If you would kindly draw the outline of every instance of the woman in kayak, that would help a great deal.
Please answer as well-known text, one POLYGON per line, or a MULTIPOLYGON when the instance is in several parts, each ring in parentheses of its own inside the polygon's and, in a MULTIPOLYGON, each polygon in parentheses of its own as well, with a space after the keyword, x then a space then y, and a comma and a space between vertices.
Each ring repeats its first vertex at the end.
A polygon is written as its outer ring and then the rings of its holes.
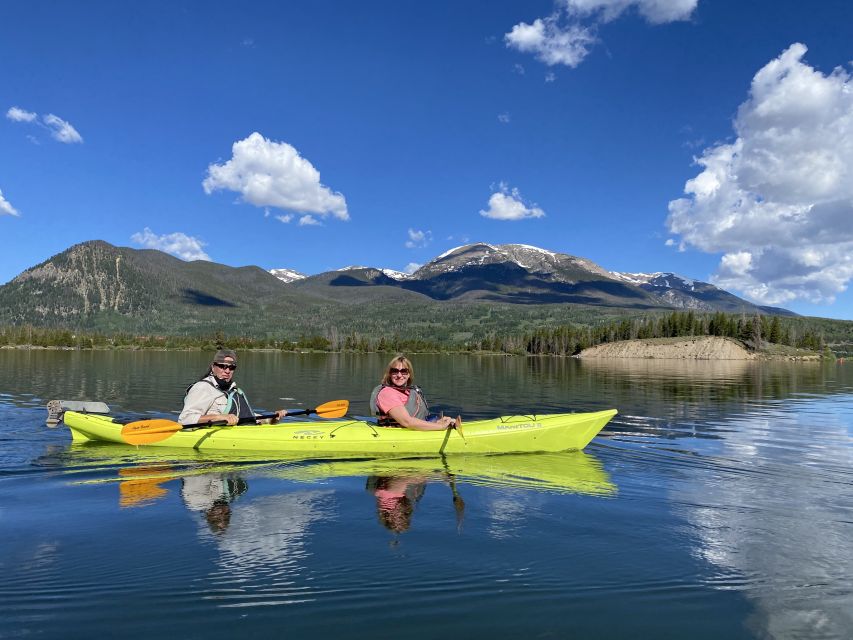
MULTIPOLYGON (((222 349, 217 351, 207 373, 202 378, 187 389, 183 409, 178 419, 182 425, 210 422, 224 422, 231 426, 241 421, 251 420, 255 415, 244 393, 233 380, 234 372, 237 367, 237 355, 232 349, 222 349)), ((276 423, 287 414, 286 410, 280 408, 271 422, 276 423)))
POLYGON ((455 427, 455 421, 448 417, 429 417, 429 410, 421 388, 414 385, 414 373, 412 363, 404 355, 397 355, 389 363, 380 384, 373 390, 370 400, 371 411, 378 416, 378 423, 383 426, 399 426, 415 430, 434 431, 443 430, 455 427))

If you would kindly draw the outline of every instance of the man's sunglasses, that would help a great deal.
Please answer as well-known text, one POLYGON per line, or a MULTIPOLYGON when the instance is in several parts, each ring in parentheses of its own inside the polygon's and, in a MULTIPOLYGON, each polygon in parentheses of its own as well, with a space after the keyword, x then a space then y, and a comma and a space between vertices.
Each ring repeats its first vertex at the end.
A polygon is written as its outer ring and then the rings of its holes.
POLYGON ((407 368, 390 368, 389 370, 390 374, 399 374, 408 375, 409 373, 409 369, 407 368))
POLYGON ((233 364, 221 363, 213 363, 215 367, 228 370, 233 371, 237 369, 237 365, 233 364))

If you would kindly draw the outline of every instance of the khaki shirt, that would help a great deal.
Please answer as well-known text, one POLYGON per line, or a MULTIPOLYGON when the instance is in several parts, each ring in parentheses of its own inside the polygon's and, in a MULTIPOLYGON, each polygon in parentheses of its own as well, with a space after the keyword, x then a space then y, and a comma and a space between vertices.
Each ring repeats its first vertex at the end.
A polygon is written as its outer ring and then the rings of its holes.
MULTIPOLYGON (((184 400, 184 405, 177 421, 184 425, 197 423, 202 415, 213 414, 224 414, 228 403, 227 392, 220 390, 212 375, 195 383, 189 390, 184 400), (212 386, 208 381, 213 382, 212 386)), ((230 390, 236 388, 236 384, 232 382, 230 390)))

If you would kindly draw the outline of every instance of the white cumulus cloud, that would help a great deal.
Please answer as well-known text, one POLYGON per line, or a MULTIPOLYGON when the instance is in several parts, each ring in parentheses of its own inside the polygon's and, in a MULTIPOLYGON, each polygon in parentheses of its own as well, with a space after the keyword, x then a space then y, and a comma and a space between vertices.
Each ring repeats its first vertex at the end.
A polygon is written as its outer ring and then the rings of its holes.
POLYGON ((747 99, 739 108, 734 123, 735 141, 708 147, 696 161, 703 170, 684 185, 685 196, 670 202, 667 224, 682 248, 692 246, 702 251, 724 254, 713 282, 721 286, 742 292, 748 297, 764 304, 778 304, 798 299, 813 302, 832 302, 838 293, 845 290, 853 274, 853 85, 850 74, 840 67, 826 76, 803 61, 807 48, 796 42, 755 74, 747 99))
POLYGON ((37 114, 32 112, 27 111, 15 106, 9 108, 6 114, 6 117, 11 120, 17 122, 34 122, 37 118, 37 114))
POLYGON ((51 131, 51 134, 57 141, 68 144, 77 143, 82 143, 83 139, 73 126, 66 121, 53 114, 48 114, 42 117, 44 122, 51 131))
POLYGON ((68 122, 53 114, 47 114, 42 116, 40 121, 37 113, 27 111, 16 106, 7 109, 6 117, 15 122, 31 123, 49 131, 51 136, 56 140, 65 144, 82 143, 83 139, 77 130, 68 122))
POLYGON ((410 229, 408 231, 408 239, 405 243, 405 247, 410 248, 422 248, 428 245, 432 240, 432 232, 429 230, 425 231, 410 229))
POLYGON ((0 215, 4 215, 19 216, 19 213, 12 205, 8 200, 6 200, 2 193, 2 190, 0 190, 0 215))
POLYGON ((412 262, 407 264, 403 272, 411 275, 420 268, 422 264, 412 262))
POLYGON ((532 23, 520 22, 503 36, 506 46, 525 53, 531 53, 542 62, 550 66, 563 65, 573 68, 577 67, 588 55, 592 46, 598 41, 596 34, 598 25, 614 20, 632 7, 651 24, 661 24, 689 19, 697 5, 698 0, 555 0, 555 10, 550 16, 535 19, 532 23))
POLYGON ((341 220, 349 220, 346 202, 343 195, 332 191, 321 183, 319 171, 292 146, 288 143, 271 141, 256 132, 232 144, 232 158, 224 163, 208 165, 208 174, 202 184, 206 193, 210 194, 217 190, 227 190, 239 193, 244 201, 259 207, 271 207, 304 214, 299 224, 319 224, 315 216, 323 217, 330 215, 341 220))
POLYGON ((634 7, 650 24, 661 24, 689 19, 698 4, 698 0, 562 0, 564 4, 570 13, 581 16, 599 15, 602 22, 608 22, 617 18, 626 11, 634 7))
POLYGON ((501 183, 498 190, 490 196, 488 210, 481 210, 480 215, 489 218, 499 220, 517 220, 544 217, 546 212, 534 205, 527 205, 524 201, 519 190, 515 188, 510 189, 505 183, 501 183))
POLYGON ((178 232, 162 235, 158 235, 146 226, 143 231, 132 235, 131 240, 141 246, 146 248, 159 250, 168 253, 184 260, 201 260, 210 261, 210 257, 203 249, 206 243, 197 238, 178 232))
POLYGON ((589 29, 578 24, 561 25, 561 14, 557 13, 545 18, 537 18, 532 24, 522 23, 517 24, 505 36, 506 45, 521 52, 534 54, 537 59, 550 66, 561 64, 573 68, 579 65, 588 54, 591 46, 597 40, 589 29))
POLYGON ((310 214, 305 214, 300 217, 298 223, 301 226, 306 226, 321 225, 322 223, 315 218, 310 214))

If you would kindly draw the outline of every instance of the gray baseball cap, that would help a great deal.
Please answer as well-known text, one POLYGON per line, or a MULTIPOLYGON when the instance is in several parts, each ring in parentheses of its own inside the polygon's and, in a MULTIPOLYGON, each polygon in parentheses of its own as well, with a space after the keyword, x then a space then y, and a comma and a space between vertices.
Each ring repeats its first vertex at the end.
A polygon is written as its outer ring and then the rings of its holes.
POLYGON ((237 361, 237 356, 235 351, 228 349, 221 349, 216 352, 213 361, 215 363, 222 363, 226 362, 225 358, 231 358, 235 364, 237 361))

